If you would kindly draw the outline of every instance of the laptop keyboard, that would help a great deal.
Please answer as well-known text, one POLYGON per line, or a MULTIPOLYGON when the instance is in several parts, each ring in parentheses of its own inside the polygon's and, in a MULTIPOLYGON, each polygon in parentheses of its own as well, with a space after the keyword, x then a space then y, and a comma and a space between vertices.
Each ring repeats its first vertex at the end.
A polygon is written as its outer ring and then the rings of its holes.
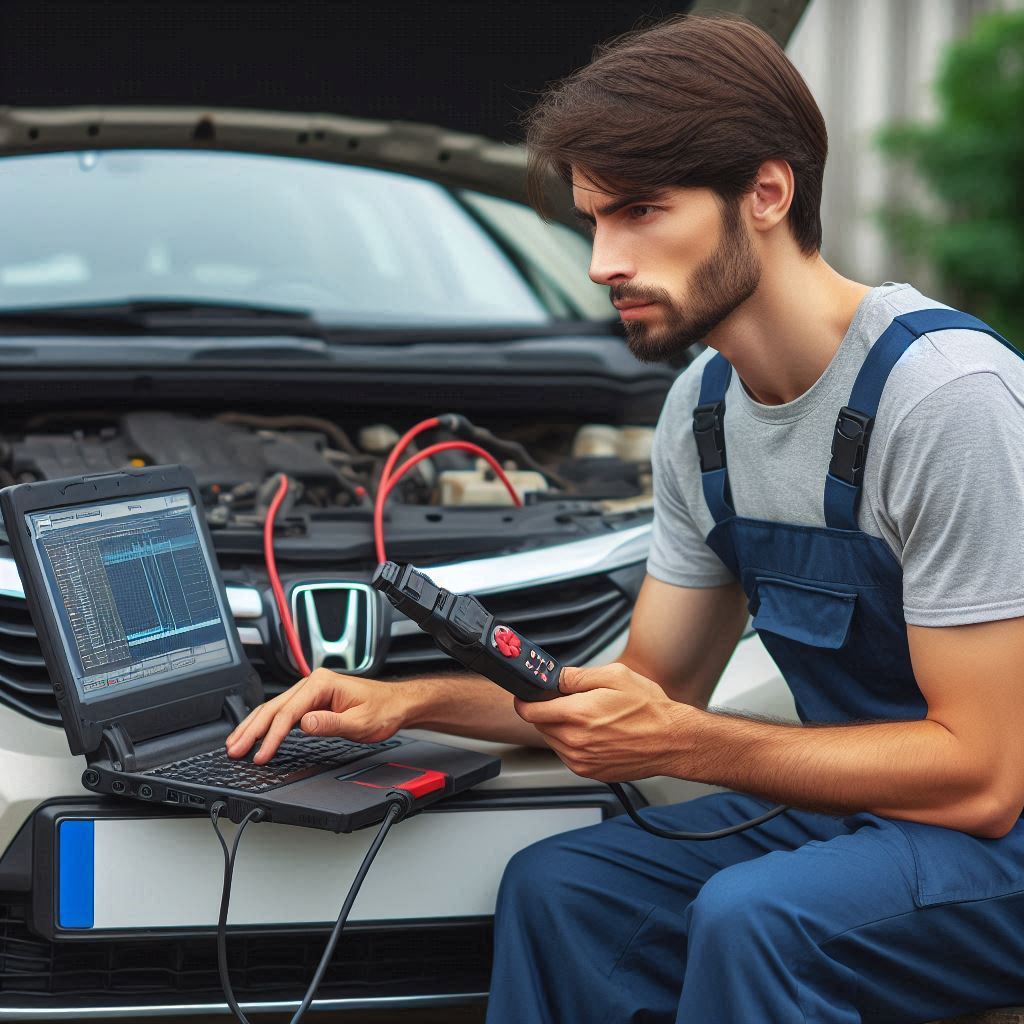
POLYGON ((237 789, 250 793, 259 793, 297 781, 330 768, 338 767, 374 753, 400 745, 402 741, 394 739, 374 744, 359 744, 335 737, 313 737, 294 729, 283 741, 269 762, 263 765, 252 764, 253 750, 240 760, 228 757, 225 748, 221 747, 147 771, 142 774, 170 780, 237 789))

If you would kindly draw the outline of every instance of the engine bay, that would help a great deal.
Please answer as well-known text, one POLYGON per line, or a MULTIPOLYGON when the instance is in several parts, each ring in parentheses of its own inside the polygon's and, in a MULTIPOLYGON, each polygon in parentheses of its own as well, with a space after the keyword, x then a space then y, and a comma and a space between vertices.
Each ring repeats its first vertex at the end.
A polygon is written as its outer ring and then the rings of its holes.
MULTIPOLYGON (((304 412, 263 414, 238 409, 210 414, 153 409, 114 412, 88 409, 30 415, 18 430, 9 430, 0 445, 0 482, 5 485, 160 464, 187 464, 197 477, 209 526, 222 534, 257 530, 266 518, 278 474, 287 474, 294 488, 288 511, 291 535, 316 533, 317 522, 368 522, 386 461, 409 422, 401 421, 343 425, 331 418, 304 412)), ((484 460, 468 451, 446 450, 430 456, 404 475, 389 498, 389 509, 411 506, 423 510, 501 510, 507 533, 516 515, 543 504, 590 517, 614 516, 650 509, 652 427, 585 424, 501 423, 492 430, 453 414, 407 447, 404 456, 457 437, 469 438, 499 461, 525 506, 517 510, 504 484, 484 460)), ((418 536, 433 521, 435 534, 444 534, 450 519, 416 519, 418 536)), ((402 527, 399 515, 393 528, 400 538, 402 527)))

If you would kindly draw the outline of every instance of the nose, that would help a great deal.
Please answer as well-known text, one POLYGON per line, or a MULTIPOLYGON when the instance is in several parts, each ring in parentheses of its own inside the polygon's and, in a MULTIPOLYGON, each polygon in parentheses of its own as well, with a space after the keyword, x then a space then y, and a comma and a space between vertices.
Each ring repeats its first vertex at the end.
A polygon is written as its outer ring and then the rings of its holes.
POLYGON ((593 237, 589 276, 591 280, 600 285, 609 286, 632 278, 636 271, 632 261, 624 251, 606 234, 598 228, 593 237))

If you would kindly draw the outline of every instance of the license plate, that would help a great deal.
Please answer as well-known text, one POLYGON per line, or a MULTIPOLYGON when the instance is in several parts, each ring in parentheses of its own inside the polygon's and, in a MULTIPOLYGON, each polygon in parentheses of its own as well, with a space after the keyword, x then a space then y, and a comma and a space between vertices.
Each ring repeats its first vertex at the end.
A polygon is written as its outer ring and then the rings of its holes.
MULTIPOLYGON (((223 855, 208 817, 65 817, 56 822, 54 931, 77 934, 155 928, 204 928, 216 925, 222 886, 223 855)), ((572 806, 511 809, 466 809, 421 814, 393 827, 376 858, 350 914, 351 922, 460 918, 492 915, 502 870, 518 850, 554 834, 601 821, 601 806, 572 806)), ((229 925, 318 925, 333 922, 376 828, 343 835, 285 825, 253 823, 246 828, 236 859, 229 925)), ((222 819, 221 825, 229 845, 238 827, 222 819)))

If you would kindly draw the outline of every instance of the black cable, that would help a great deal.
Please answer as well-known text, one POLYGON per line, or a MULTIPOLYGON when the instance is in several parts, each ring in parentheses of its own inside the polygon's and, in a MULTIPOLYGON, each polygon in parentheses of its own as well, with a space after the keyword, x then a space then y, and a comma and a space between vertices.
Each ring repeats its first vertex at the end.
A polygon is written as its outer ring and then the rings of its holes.
POLYGON ((392 824, 405 814, 405 809, 399 803, 391 803, 380 827, 356 874, 315 974, 304 998, 289 1024, 298 1024, 311 1003, 325 973, 344 925, 364 879, 392 824))
MULTIPOLYGON (((332 957, 339 937, 366 875, 391 826, 410 809, 411 800, 403 802, 390 801, 383 821, 355 876, 313 978, 301 1003, 289 1023, 298 1024, 313 1000, 332 957)), ((218 969, 222 988, 232 1013, 241 1024, 251 1024, 236 1001, 228 972, 226 943, 227 933, 226 926, 235 856, 242 833, 250 821, 259 821, 264 814, 258 807, 243 818, 230 851, 218 825, 219 814, 228 806, 222 801, 217 801, 211 807, 210 816, 213 827, 224 852, 225 870, 217 932, 218 969)))
MULTIPOLYGON (((332 957, 342 930, 367 873, 392 825, 410 810, 412 802, 405 793, 395 793, 383 821, 354 878, 312 980, 302 1001, 291 1019, 290 1024, 299 1024, 312 1002, 332 957)), ((217 930, 218 971, 223 991, 229 1007, 240 1024, 251 1024, 234 997, 228 969, 226 943, 228 913, 235 858, 242 834, 250 822, 263 819, 263 810, 256 808, 244 817, 229 850, 218 823, 219 816, 228 806, 222 801, 217 801, 211 806, 210 819, 224 854, 225 868, 217 930)), ((607 783, 633 822, 652 835, 671 840, 705 841, 723 838, 762 824, 789 809, 787 805, 779 805, 752 819, 710 832, 684 832, 663 829, 646 821, 641 817, 624 787, 618 783, 607 783)))
POLYGON ((663 838, 675 840, 705 841, 723 838, 762 824, 789 809, 788 805, 777 805, 759 816, 721 829, 709 832, 687 832, 662 829, 644 820, 639 813, 625 789, 618 783, 608 783, 609 788, 613 791, 631 819, 640 827, 651 834, 663 838))
POLYGON ((262 818, 263 812, 257 807, 243 818, 229 853, 227 845, 218 825, 219 814, 228 806, 222 801, 217 801, 211 807, 210 816, 213 827, 224 853, 225 867, 217 932, 218 967, 221 985, 231 1011, 242 1024, 250 1024, 237 1002, 234 996, 228 972, 226 950, 226 925, 235 855, 243 832, 250 822, 262 818))
POLYGON ((543 466, 518 442, 499 437, 487 429, 476 425, 462 414, 450 413, 438 415, 440 425, 455 435, 465 437, 488 449, 493 448, 503 455, 515 459, 518 464, 537 472, 561 490, 570 493, 576 490, 576 485, 543 466))

